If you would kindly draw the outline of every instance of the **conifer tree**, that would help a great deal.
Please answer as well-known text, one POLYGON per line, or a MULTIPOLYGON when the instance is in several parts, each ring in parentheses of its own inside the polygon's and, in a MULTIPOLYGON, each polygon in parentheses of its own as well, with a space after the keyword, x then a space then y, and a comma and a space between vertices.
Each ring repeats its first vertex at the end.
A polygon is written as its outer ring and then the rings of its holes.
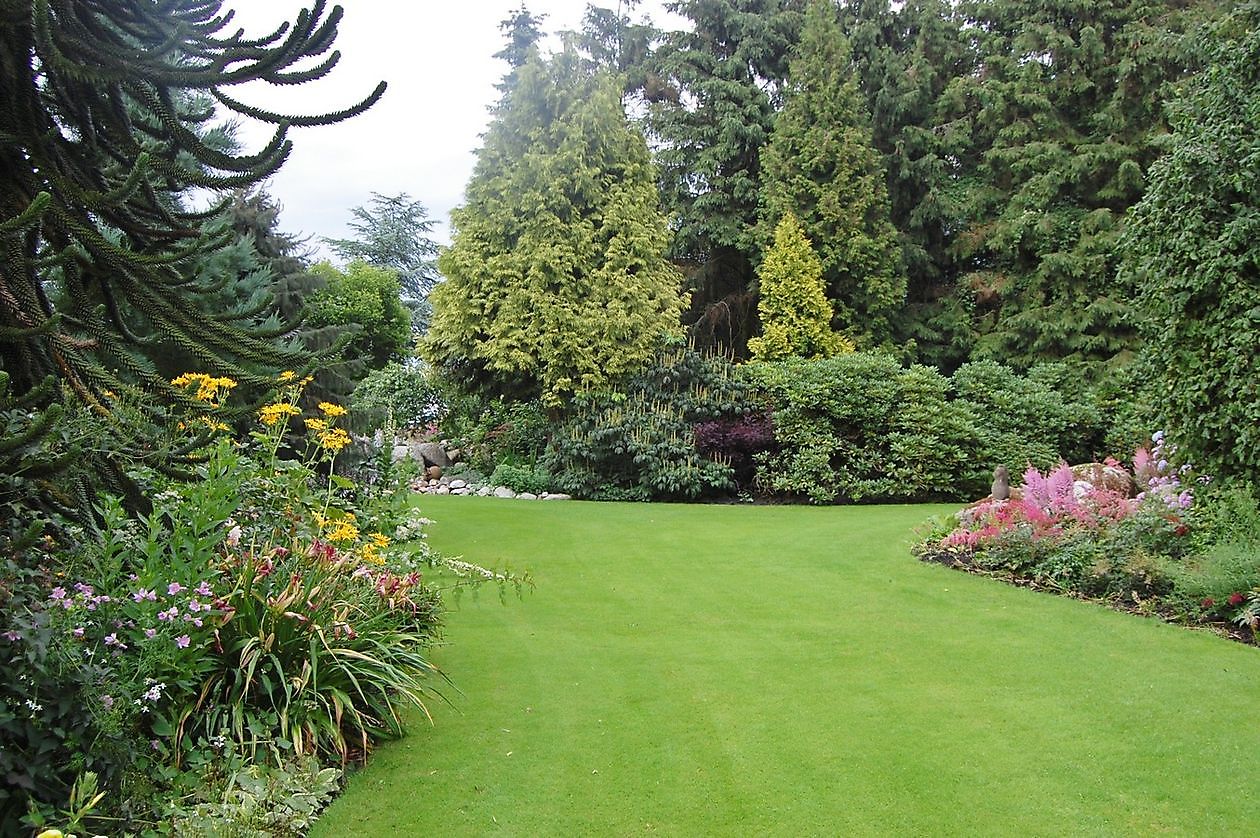
POLYGON ((659 79, 646 121, 657 151, 663 205, 676 225, 670 255, 687 268, 692 289, 693 335, 701 345, 721 344, 742 353, 755 320, 754 269, 761 247, 756 233, 761 176, 761 152, 772 130, 779 89, 787 75, 788 55, 799 31, 800 15, 791 0, 676 0, 667 7, 693 22, 689 31, 668 33, 654 57, 653 73, 659 79))
POLYGON ((758 308, 763 334, 748 341, 750 354, 753 361, 775 361, 790 357, 825 358, 853 350, 853 344, 831 328, 832 307, 824 292, 824 267, 795 215, 789 210, 776 226, 773 244, 767 251, 758 272, 761 287, 758 308))
POLYGON ((148 358, 175 345, 213 372, 256 381, 249 365, 289 365, 300 359, 246 323, 203 315, 195 300, 209 289, 188 276, 188 265, 230 240, 231 230, 208 231, 202 221, 222 211, 223 203, 201 214, 184 211, 179 197, 190 187, 222 192, 259 182, 277 170, 290 152, 289 127, 337 122, 368 108, 384 91, 383 83, 367 99, 345 110, 318 116, 287 116, 256 109, 228 95, 230 87, 253 80, 288 86, 322 78, 336 65, 339 54, 331 49, 342 10, 319 1, 270 35, 254 40, 228 28, 231 16, 212 0, 173 0, 158 4, 136 0, 39 0, 26 4, 6 4, 0 35, 0 87, 5 105, 0 111, 0 217, 0 360, 19 396, 50 375, 101 412, 109 409, 99 394, 132 381, 174 396, 148 358), (270 143, 252 155, 223 152, 196 132, 213 116, 198 93, 226 109, 277 125, 270 143))
POLYGON ((668 234, 644 137, 627 122, 620 100, 620 86, 611 76, 585 73, 575 52, 565 52, 544 61, 536 55, 519 70, 516 83, 497 108, 466 192, 467 203, 453 212, 453 244, 438 260, 446 280, 432 292, 433 322, 421 348, 430 360, 469 383, 504 396, 541 396, 555 404, 577 389, 597 387, 649 364, 661 339, 679 331, 680 278, 664 257, 668 234))
POLYGON ((1160 101, 1194 61, 1182 34, 1219 5, 1212 0, 1183 3, 1172 0, 1075 0, 1051 5, 973 0, 959 4, 979 47, 979 71, 957 78, 942 97, 942 117, 967 139, 948 159, 958 170, 959 229, 951 246, 960 271, 959 284, 974 297, 979 338, 976 354, 1021 367, 1048 360, 1075 359, 1094 364, 1123 361, 1136 345, 1136 323, 1131 303, 1134 290, 1116 282, 1117 242, 1125 213, 1143 194, 1146 170, 1157 155, 1159 137, 1166 132, 1160 101))
POLYGON ((951 247, 959 226, 956 194, 972 174, 959 169, 960 147, 970 140, 964 124, 942 115, 942 95, 953 80, 971 75, 977 63, 971 37, 963 33, 961 19, 950 0, 912 0, 894 5, 888 0, 848 0, 840 5, 841 27, 851 46, 855 75, 864 94, 871 117, 872 143, 881 153, 887 177, 890 218, 898 232, 907 280, 906 304, 894 316, 894 342, 911 347, 919 361, 952 370, 968 359, 976 343, 968 293, 959 294, 955 280, 958 271, 951 247))
POLYGON ((862 336, 864 343, 886 343, 890 335, 888 319, 904 302, 906 287, 896 229, 891 225, 882 159, 872 144, 869 116, 852 67, 848 44, 840 30, 832 0, 813 0, 807 10, 798 53, 792 62, 783 108, 763 157, 762 209, 764 229, 790 213, 798 217, 806 235, 815 243, 828 294, 838 308, 836 326, 849 335, 862 336))

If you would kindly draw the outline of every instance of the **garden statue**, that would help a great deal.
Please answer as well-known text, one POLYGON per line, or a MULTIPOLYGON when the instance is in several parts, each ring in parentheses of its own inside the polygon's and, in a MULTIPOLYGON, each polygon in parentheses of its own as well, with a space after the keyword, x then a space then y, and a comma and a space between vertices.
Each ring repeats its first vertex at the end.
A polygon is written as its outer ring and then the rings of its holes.
POLYGON ((1009 473, 1007 467, 1003 465, 1000 465, 995 468, 991 492, 991 498, 994 500, 1008 500, 1010 497, 1010 486, 1009 473))

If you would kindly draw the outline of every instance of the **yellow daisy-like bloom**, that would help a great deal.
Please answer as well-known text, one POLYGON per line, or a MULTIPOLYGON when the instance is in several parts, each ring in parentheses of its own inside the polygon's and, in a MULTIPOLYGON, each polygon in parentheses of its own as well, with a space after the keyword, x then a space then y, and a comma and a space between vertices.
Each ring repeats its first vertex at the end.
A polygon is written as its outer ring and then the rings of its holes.
POLYGON ((348 433, 342 428, 333 428, 319 432, 318 437, 319 445, 323 448, 333 453, 338 452, 350 444, 351 439, 348 433))
POLYGON ((322 402, 317 406, 326 416, 333 417, 344 416, 347 412, 347 408, 328 402, 322 402))
POLYGON ((280 373, 278 378, 282 382, 288 382, 293 380, 296 378, 296 374, 290 370, 285 370, 280 373))
POLYGON ((278 402, 262 406, 260 410, 260 421, 267 426, 273 426, 284 417, 300 415, 301 411, 293 405, 285 402, 278 402))
POLYGON ((197 389, 193 396, 194 400, 217 406, 222 396, 237 386, 237 381, 227 377, 215 377, 202 373, 185 373, 171 380, 172 385, 178 387, 187 387, 195 384, 197 389))
POLYGON ((349 519, 343 519, 332 524, 325 533, 325 538, 331 542, 351 542, 357 540, 359 533, 358 527, 349 519))
POLYGON ((374 533, 369 536, 370 541, 380 548, 388 547, 391 542, 391 538, 379 533, 374 533))
POLYGON ((309 431, 321 432, 327 430, 328 426, 327 422, 322 419, 316 418, 305 418, 303 421, 309 431))
POLYGON ((369 543, 362 546, 360 550, 360 558, 366 563, 379 565, 384 564, 384 559, 379 553, 379 548, 374 543, 369 543))

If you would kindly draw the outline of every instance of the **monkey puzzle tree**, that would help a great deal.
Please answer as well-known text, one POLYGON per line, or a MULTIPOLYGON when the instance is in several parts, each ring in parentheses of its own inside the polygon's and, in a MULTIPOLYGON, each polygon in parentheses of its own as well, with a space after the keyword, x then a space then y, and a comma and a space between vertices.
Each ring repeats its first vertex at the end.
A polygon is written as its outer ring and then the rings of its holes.
POLYGON ((499 105, 466 191, 468 203, 453 212, 454 242, 438 261, 446 280, 431 295, 435 316, 421 350, 435 363, 469 382, 504 395, 539 396, 555 402, 576 390, 603 384, 649 364, 662 337, 679 332, 679 276, 664 258, 668 234, 645 141, 624 117, 618 84, 610 76, 585 73, 577 55, 567 51, 544 61, 536 56, 519 69, 516 85, 499 105))
POLYGON ((201 213, 185 210, 183 194, 191 188, 222 192, 259 182, 276 171, 290 153, 289 127, 345 120, 372 105, 384 91, 383 83, 366 99, 344 111, 316 116, 287 116, 250 107, 227 94, 230 87, 253 80, 288 86, 319 79, 335 66, 340 55, 331 49, 342 10, 319 1, 268 36, 253 39, 227 28, 232 16, 212 0, 35 0, 29 3, 6 3, 0 13, 0 82, 4 103, 0 120, 0 363, 20 396, 51 375, 100 412, 109 410, 99 394, 134 381, 157 393, 174 395, 148 358, 176 345, 209 370, 261 382, 246 367, 291 364, 296 360, 267 335, 228 315, 203 316, 195 299, 207 290, 186 268, 230 239, 232 231, 209 232, 203 221, 221 211, 223 203, 201 213), (252 155, 221 151, 198 133, 215 115, 210 100, 231 111, 277 125, 270 143, 252 155))

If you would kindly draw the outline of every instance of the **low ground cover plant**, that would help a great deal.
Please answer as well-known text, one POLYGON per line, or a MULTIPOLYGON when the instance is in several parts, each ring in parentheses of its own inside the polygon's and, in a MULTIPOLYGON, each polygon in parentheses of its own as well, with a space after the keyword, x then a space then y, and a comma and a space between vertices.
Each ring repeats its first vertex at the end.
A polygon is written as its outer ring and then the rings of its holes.
POLYGON ((287 372, 276 383, 276 397, 261 408, 249 439, 234 439, 217 416, 235 383, 194 373, 174 380, 189 393, 190 410, 170 430, 196 453, 191 482, 138 468, 134 476, 152 500, 150 511, 130 514, 118 497, 103 495, 99 500, 100 538, 63 523, 64 538, 4 538, 0 591, 0 762, 0 831, 69 823, 107 834, 206 834, 212 820, 244 829, 262 819, 292 821, 275 835, 312 819, 347 764, 363 759, 375 742, 402 734, 406 706, 426 711, 446 682, 427 657, 442 632, 441 585, 521 582, 501 574, 468 572, 463 562, 444 575, 442 558, 426 548, 423 519, 404 493, 384 483, 368 489, 336 472, 337 456, 351 444, 343 406, 323 401, 313 412, 300 407, 306 380, 287 372), (69 818, 66 803, 88 775, 100 790, 88 810, 69 818))
POLYGON ((1009 499, 985 499, 946 518, 916 549, 921 558, 1043 589, 1094 599, 1187 624, 1211 626, 1253 643, 1260 625, 1255 604, 1260 598, 1260 504, 1246 487, 1217 485, 1209 475, 1197 475, 1192 464, 1180 461, 1176 447, 1160 433, 1154 434, 1151 447, 1136 451, 1131 475, 1115 460, 1105 462, 1106 470, 1125 479, 1093 483, 1063 464, 1045 474, 1030 466, 1009 499), (1127 491, 1130 476, 1138 492, 1127 491))

